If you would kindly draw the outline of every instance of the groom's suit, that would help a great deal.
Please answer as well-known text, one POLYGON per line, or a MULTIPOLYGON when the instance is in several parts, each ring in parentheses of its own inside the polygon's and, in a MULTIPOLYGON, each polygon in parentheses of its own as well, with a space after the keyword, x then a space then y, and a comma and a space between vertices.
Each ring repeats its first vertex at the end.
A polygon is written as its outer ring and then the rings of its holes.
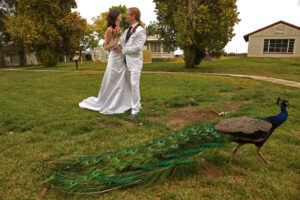
POLYGON ((131 102, 132 106, 132 110, 131 114, 135 115, 139 112, 141 107, 140 96, 140 88, 139 88, 141 72, 143 65, 143 48, 146 41, 146 31, 140 26, 136 27, 138 23, 131 25, 132 28, 127 29, 121 37, 120 39, 120 43, 122 47, 122 52, 125 56, 126 70, 126 78, 131 88, 132 97, 131 102))

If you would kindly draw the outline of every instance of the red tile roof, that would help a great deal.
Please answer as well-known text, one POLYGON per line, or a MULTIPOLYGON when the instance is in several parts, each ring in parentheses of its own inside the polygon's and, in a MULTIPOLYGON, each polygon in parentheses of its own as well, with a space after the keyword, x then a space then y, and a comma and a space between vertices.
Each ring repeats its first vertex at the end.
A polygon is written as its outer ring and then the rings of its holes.
POLYGON ((269 28, 275 25, 282 23, 292 27, 300 30, 300 27, 297 26, 281 20, 282 21, 279 21, 277 22, 262 28, 248 34, 243 36, 246 42, 250 41, 249 40, 249 36, 256 33, 269 28))

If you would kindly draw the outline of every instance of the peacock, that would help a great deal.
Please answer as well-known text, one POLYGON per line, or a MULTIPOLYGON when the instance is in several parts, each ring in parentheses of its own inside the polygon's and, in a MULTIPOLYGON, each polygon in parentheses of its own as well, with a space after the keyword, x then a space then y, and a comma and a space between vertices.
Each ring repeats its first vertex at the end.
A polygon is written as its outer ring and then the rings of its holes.
MULTIPOLYGON (((263 118, 252 118, 248 116, 236 117, 223 120, 216 124, 206 123, 180 131, 176 131, 131 147, 125 148, 118 151, 101 153, 95 155, 91 155, 76 157, 66 160, 60 160, 54 162, 47 180, 55 188, 67 193, 88 194, 97 194, 106 192, 143 183, 151 183, 169 174, 174 170, 176 166, 193 162, 195 156, 203 153, 213 148, 218 147, 227 142, 234 141, 238 143, 238 145, 233 152, 229 162, 231 162, 234 155, 240 147, 251 142, 258 147, 258 155, 267 163, 261 154, 261 148, 276 128, 286 121, 288 115, 286 108, 289 105, 287 100, 281 101, 281 110, 280 115, 263 118)), ((280 98, 277 102, 279 105, 280 98)))

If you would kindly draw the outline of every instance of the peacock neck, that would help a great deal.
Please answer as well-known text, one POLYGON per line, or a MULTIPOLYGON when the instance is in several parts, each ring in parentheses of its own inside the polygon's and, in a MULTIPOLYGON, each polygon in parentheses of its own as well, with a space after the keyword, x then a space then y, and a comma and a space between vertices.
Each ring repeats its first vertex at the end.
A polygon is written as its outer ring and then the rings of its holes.
POLYGON ((276 116, 267 117, 266 120, 270 122, 272 125, 272 132, 278 127, 282 124, 287 120, 288 114, 285 106, 281 105, 281 112, 276 116))

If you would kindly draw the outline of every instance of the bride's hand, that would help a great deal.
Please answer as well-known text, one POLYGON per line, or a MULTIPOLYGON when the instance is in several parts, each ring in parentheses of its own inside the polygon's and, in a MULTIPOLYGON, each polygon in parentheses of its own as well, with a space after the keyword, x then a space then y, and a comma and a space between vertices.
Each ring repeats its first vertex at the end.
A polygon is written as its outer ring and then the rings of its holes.
POLYGON ((117 45, 120 40, 119 36, 118 38, 117 36, 114 41, 114 44, 117 45))

